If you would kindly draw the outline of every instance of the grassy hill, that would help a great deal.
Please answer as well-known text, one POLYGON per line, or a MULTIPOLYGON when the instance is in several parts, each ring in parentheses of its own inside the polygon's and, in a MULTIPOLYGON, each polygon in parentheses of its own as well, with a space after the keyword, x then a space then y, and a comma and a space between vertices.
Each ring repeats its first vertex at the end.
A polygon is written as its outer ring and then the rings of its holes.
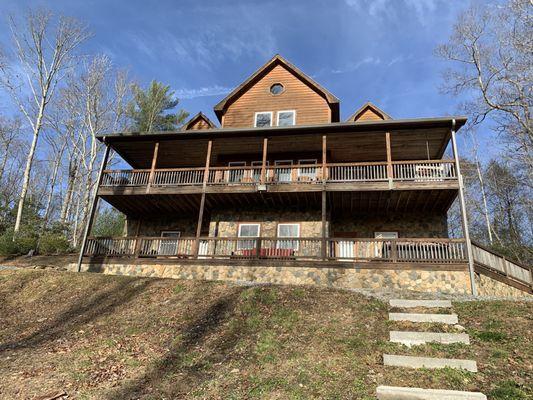
POLYGON ((249 287, 210 282, 165 280, 42 271, 0 271, 0 399, 23 399, 62 391, 77 399, 251 399, 256 398, 279 399, 373 399, 377 384, 403 385, 483 391, 492 399, 531 399, 533 376, 532 316, 533 302, 481 302, 455 303, 454 308, 472 338, 472 346, 424 346, 410 350, 388 342, 388 330, 400 328, 424 329, 428 328, 388 322, 386 304, 346 291, 306 287, 262 286, 249 287), (450 370, 432 371, 409 371, 381 366, 383 352, 402 354, 418 354, 477 359, 480 370, 478 374, 450 370))

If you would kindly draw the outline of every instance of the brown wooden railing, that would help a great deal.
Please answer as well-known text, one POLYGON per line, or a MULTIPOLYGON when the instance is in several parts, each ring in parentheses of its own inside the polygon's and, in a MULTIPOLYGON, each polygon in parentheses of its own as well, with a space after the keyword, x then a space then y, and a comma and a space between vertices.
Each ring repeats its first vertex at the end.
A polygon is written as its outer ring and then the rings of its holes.
POLYGON ((395 180, 404 181, 440 181, 453 179, 457 179, 455 164, 453 160, 439 160, 437 161, 409 161, 393 162, 393 176, 395 180))
MULTIPOLYGON (((392 162, 392 176, 388 176, 387 162, 343 163, 326 163, 326 183, 374 182, 387 181, 390 177, 393 181, 432 182, 458 179, 453 160, 431 160, 429 161, 398 161, 392 162)), ((156 169, 150 182, 150 170, 107 170, 103 172, 102 187, 135 186, 180 186, 184 185, 201 186, 203 183, 205 168, 179 168, 177 169, 156 169)), ((303 164, 301 165, 285 165, 269 166, 265 168, 264 183, 272 184, 307 183, 311 184, 323 182, 323 169, 321 164, 303 164)), ((262 167, 258 166, 234 166, 230 167, 209 167, 206 185, 230 185, 235 184, 244 185, 257 184, 261 182, 262 167)))
POLYGON ((528 267, 508 259, 504 256, 497 253, 476 243, 472 243, 472 248, 474 263, 494 271, 510 279, 517 281, 530 287, 532 287, 533 281, 533 274, 531 266, 528 267))
MULTIPOLYGON (((154 237, 122 238, 94 238, 88 238, 85 256, 107 256, 162 257, 213 259, 268 259, 291 260, 319 260, 323 258, 321 238, 242 238, 201 237, 198 241, 194 238, 168 238, 154 237)), ((427 263, 459 263, 466 262, 465 244, 463 239, 431 239, 427 238, 375 239, 326 238, 326 260, 337 261, 382 261, 406 263, 422 262, 427 263)))

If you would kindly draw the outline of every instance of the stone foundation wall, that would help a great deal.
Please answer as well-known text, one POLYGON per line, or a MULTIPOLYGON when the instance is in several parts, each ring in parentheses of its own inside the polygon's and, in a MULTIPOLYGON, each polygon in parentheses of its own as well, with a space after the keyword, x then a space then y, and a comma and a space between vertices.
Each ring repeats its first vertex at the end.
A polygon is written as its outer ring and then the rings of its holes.
POLYGON ((475 280, 477 285, 478 295, 483 296, 508 297, 533 297, 524 291, 518 289, 491 278, 485 275, 480 274, 476 274, 475 280))
POLYGON ((127 264, 83 264, 82 271, 98 272, 106 274, 183 279, 210 280, 241 281, 260 283, 307 285, 313 285, 352 289, 358 288, 369 289, 395 289, 454 294, 470 294, 470 284, 468 271, 434 271, 379 269, 295 267, 261 266, 246 266, 179 264, 166 265, 154 264, 135 265, 127 264))

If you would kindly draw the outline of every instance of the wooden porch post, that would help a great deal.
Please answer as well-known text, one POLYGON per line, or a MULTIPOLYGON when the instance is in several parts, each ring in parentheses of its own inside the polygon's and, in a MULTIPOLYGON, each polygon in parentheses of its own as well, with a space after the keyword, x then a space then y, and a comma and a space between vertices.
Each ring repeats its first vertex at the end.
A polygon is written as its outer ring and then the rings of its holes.
POLYGON ((211 157, 212 145, 212 140, 209 140, 207 149, 206 162, 204 172, 202 191, 199 209, 195 243, 194 249, 195 257, 198 258, 199 250, 199 240, 201 233, 205 205, 206 189, 209 173, 210 161, 211 157))
POLYGON ((321 256, 324 261, 327 257, 326 224, 326 216, 327 206, 326 202, 327 198, 326 186, 327 176, 327 165, 326 167, 327 159, 327 139, 326 135, 322 135, 322 175, 323 185, 322 189, 321 210, 322 235, 321 246, 321 256))
POLYGON ((262 163, 260 181, 261 185, 265 185, 266 171, 266 164, 267 154, 268 142, 268 138, 265 137, 263 140, 263 144, 262 163))
POLYGON ((149 192, 154 178, 157 161, 159 145, 159 142, 155 142, 154 149, 152 161, 147 188, 146 191, 149 192))
POLYGON ((477 290, 475 280, 473 255, 472 246, 470 239, 467 214, 464 193, 464 187, 463 180, 460 168, 459 156, 457 147, 455 127, 455 119, 452 119, 452 125, 451 134, 452 146, 459 186, 459 193, 460 205, 462 220, 462 228, 466 243, 467 253, 472 295, 477 296, 477 290))
POLYGON ((94 191, 93 198, 91 204, 89 213, 89 217, 85 227, 83 238, 81 245, 77 268, 77 272, 81 272, 81 266, 83 259, 83 257, 86 247, 87 238, 92 228, 93 221, 94 215, 96 211, 99 198, 97 193, 102 181, 103 173, 104 170, 107 166, 110 151, 110 147, 105 142, 105 137, 104 139, 104 143, 106 146, 104 154, 100 168, 99 173, 94 191))
POLYGON ((323 134, 322 139, 322 177, 324 185, 327 179, 327 169, 326 165, 327 159, 327 136, 323 134))
POLYGON ((387 166, 387 176, 389 184, 389 189, 393 189, 393 171, 392 162, 391 145, 390 132, 386 132, 385 135, 386 144, 387 166))

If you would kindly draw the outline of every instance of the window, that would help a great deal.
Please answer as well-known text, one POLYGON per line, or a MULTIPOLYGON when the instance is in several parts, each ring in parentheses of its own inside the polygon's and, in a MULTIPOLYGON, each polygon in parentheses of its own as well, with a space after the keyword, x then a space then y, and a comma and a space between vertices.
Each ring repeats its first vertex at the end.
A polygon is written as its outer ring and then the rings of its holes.
POLYGON ((299 238, 300 234, 300 225, 296 223, 279 223, 277 229, 277 234, 278 238, 277 243, 277 248, 284 249, 289 249, 298 250, 298 240, 289 240, 284 238, 299 238))
POLYGON ((275 163, 275 170, 274 168, 276 182, 292 182, 292 170, 291 166, 293 165, 293 160, 276 160, 275 163))
POLYGON ((395 232, 390 231, 386 232, 375 232, 375 238, 386 239, 394 239, 398 238, 398 232, 395 232))
MULTIPOLYGON (((233 169, 233 168, 229 170, 229 174, 228 178, 230 183, 238 183, 242 181, 244 177, 245 168, 237 168, 233 169)), ((246 162, 235 161, 233 162, 229 162, 228 165, 230 167, 242 167, 246 166, 246 162)))
POLYGON ((278 111, 277 116, 277 125, 280 126, 291 126, 295 125, 295 111, 293 110, 288 110, 286 111, 278 111))
MULTIPOLYGON (((259 237, 260 233, 260 224, 256 223, 245 223, 239 224, 238 231, 238 238, 255 238, 259 237)), ((250 249, 254 249, 256 244, 256 240, 239 240, 237 244, 237 249, 239 250, 250 249)))
POLYGON ((268 127, 272 126, 272 117, 273 113, 271 111, 267 112, 256 112, 255 115, 255 127, 268 127))
MULTIPOLYGON (((259 182, 261 177, 261 173, 262 161, 252 161, 251 163, 252 167, 256 167, 252 169, 252 177, 255 182, 259 182)), ((266 161, 266 167, 270 166, 269 165, 269 161, 266 161)), ((265 175, 268 175, 269 171, 267 169, 265 175)), ((267 177, 268 176, 264 177, 267 178, 267 177)))
POLYGON ((282 93, 284 91, 284 87, 283 85, 279 83, 274 83, 270 88, 270 93, 274 95, 278 95, 282 93))
POLYGON ((299 180, 303 181, 316 180, 317 176, 317 169, 316 165, 317 163, 317 159, 303 159, 298 161, 299 166, 298 170, 298 174, 299 180))
POLYGON ((179 238, 181 235, 181 231, 161 231, 161 238, 167 238, 160 240, 158 251, 158 255, 178 255, 179 238))

